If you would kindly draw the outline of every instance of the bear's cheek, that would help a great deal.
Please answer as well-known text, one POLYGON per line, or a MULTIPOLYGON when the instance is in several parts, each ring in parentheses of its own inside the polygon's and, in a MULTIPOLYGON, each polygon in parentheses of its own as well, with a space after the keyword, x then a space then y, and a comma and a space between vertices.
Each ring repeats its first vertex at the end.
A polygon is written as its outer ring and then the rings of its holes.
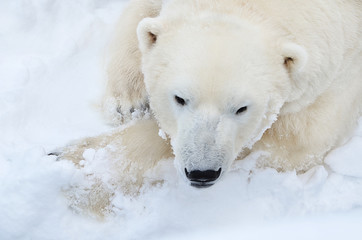
MULTIPOLYGON (((178 120, 177 118, 170 107, 164 104, 152 104, 151 102, 151 108, 154 116, 159 126, 171 139, 175 137, 177 134, 178 124, 178 120)), ((165 103, 165 101, 162 102, 165 103)))

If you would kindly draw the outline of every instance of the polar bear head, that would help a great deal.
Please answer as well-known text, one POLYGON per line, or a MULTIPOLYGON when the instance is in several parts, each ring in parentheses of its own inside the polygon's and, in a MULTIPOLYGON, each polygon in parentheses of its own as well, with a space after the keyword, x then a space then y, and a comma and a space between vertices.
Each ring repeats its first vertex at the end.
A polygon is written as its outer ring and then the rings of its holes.
POLYGON ((200 187, 210 186, 227 170, 240 153, 247 149, 251 149, 253 145, 276 120, 281 108, 290 96, 291 84, 291 75, 302 68, 305 54, 302 48, 292 43, 280 43, 254 24, 224 17, 219 18, 211 17, 173 21, 159 17, 142 19, 137 30, 139 45, 142 55, 142 67, 151 108, 161 128, 170 137, 175 156, 176 165, 179 171, 193 186, 200 187))

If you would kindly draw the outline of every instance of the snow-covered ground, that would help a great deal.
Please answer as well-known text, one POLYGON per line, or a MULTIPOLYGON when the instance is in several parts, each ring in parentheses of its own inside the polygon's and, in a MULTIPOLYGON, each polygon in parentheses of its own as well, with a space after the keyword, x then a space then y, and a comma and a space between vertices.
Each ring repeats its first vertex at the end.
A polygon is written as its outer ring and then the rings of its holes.
POLYGON ((1 0, 0 5, 0 240, 15 239, 362 239, 362 120, 350 141, 344 146, 330 153, 324 166, 317 166, 301 176, 293 172, 279 173, 272 169, 255 169, 252 158, 236 164, 231 172, 213 187, 206 189, 197 189, 184 185, 178 177, 171 161, 163 161, 154 171, 167 180, 163 186, 145 188, 139 196, 134 198, 120 194, 112 201, 118 210, 111 216, 102 221, 76 213, 70 208, 62 190, 67 189, 79 172, 70 162, 56 161, 54 156, 47 156, 46 153, 75 139, 98 134, 111 129, 103 121, 95 106, 98 102, 103 90, 105 49, 110 40, 114 25, 126 2, 114 0, 1 0))

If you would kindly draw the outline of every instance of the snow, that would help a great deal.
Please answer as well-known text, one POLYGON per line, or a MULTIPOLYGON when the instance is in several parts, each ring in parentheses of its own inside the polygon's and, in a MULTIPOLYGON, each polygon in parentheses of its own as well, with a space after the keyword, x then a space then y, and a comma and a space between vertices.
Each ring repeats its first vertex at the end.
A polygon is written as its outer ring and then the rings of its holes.
POLYGON ((361 162, 362 150, 362 119, 359 122, 359 127, 356 131, 356 133, 354 137, 348 141, 346 145, 340 148, 333 150, 325 160, 325 161, 330 167, 334 171, 341 174, 349 176, 362 178, 362 160, 361 162))
MULTIPOLYGON (((104 122, 96 106, 104 89, 105 67, 105 50, 110 40, 115 23, 126 2, 113 0, 5 0, 0 2, 0 188, 0 239, 199 239, 361 239, 362 229, 362 120, 350 140, 343 146, 331 152, 326 159, 326 165, 318 166, 303 174, 292 172, 280 173, 273 169, 255 169, 255 155, 234 165, 232 171, 212 187, 205 189, 196 189, 186 185, 177 174, 172 159, 161 161, 157 167, 148 172, 149 176, 165 179, 165 184, 151 187, 146 185, 139 196, 133 197, 117 192, 112 202, 114 212, 104 220, 78 213, 69 207, 69 201, 63 192, 76 183, 88 184, 83 171, 91 171, 102 166, 102 153, 88 148, 84 153, 83 170, 77 169, 72 163, 65 161, 55 161, 56 156, 47 156, 47 152, 63 146, 76 139, 99 134, 111 129, 104 122)), ((108 169, 99 169, 99 174, 107 175, 108 169)))
POLYGON ((167 140, 167 137, 165 132, 161 129, 160 128, 158 134, 162 139, 167 140))

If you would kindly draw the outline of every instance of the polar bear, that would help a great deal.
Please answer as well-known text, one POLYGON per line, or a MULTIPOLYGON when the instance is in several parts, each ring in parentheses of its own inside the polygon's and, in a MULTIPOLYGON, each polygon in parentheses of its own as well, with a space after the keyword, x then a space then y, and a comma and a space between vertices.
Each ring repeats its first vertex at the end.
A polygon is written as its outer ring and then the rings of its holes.
POLYGON ((322 164, 324 156, 332 149, 342 144, 350 135, 361 113, 362 99, 362 2, 358 0, 340 1, 309 0, 305 1, 259 0, 133 0, 125 10, 117 27, 117 35, 111 49, 111 57, 109 63, 107 88, 102 107, 113 122, 123 123, 126 127, 112 133, 88 139, 63 151, 61 157, 79 163, 86 148, 100 149, 112 144, 113 158, 117 157, 121 148, 130 164, 139 166, 130 171, 126 166, 119 175, 119 181, 124 183, 127 175, 137 176, 133 184, 141 186, 143 172, 155 165, 162 158, 174 157, 178 172, 192 187, 210 187, 226 173, 235 160, 241 160, 251 153, 260 152, 258 167, 272 167, 282 171, 289 170, 304 171, 318 164, 322 164), (135 112, 148 112, 149 117, 130 122, 135 112), (158 135, 160 128, 165 134, 165 140, 158 135))

